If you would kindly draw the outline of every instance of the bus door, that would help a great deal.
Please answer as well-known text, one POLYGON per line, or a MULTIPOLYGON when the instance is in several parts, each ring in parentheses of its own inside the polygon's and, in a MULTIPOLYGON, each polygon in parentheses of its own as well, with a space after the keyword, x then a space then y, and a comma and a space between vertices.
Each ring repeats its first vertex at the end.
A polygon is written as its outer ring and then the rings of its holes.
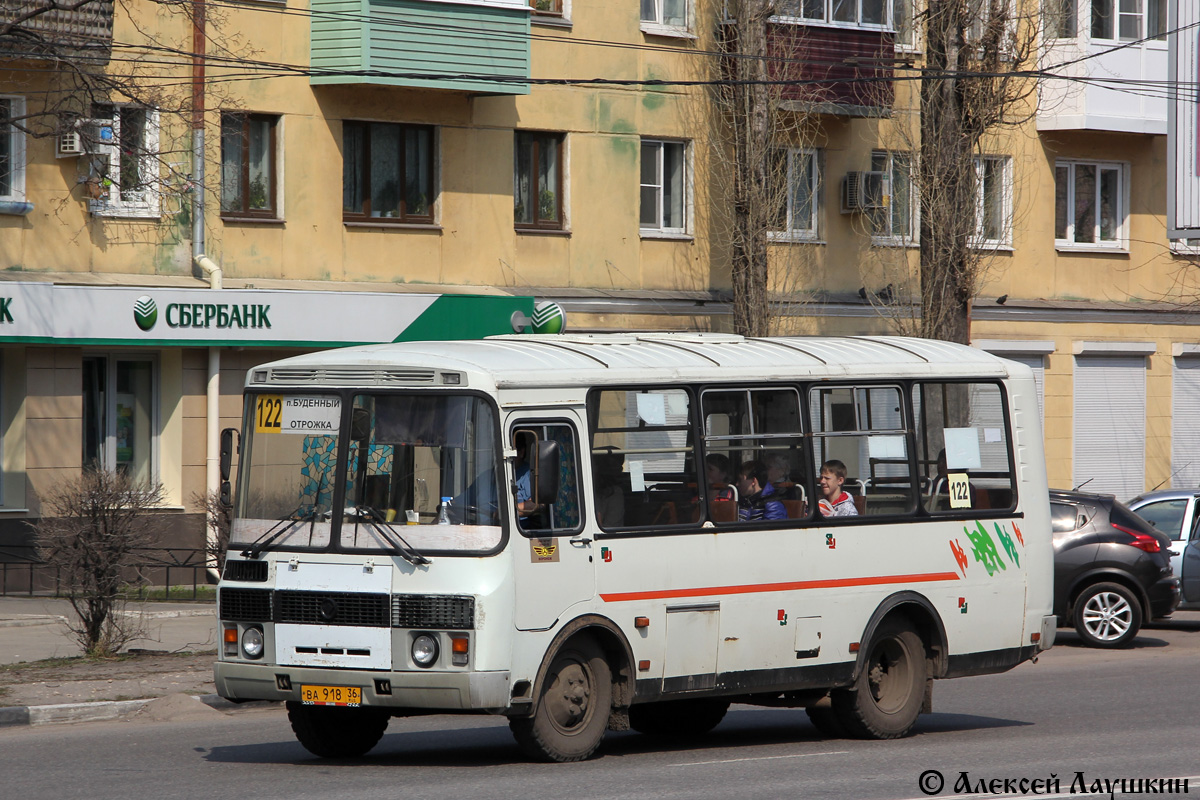
POLYGON ((550 628, 575 605, 591 600, 595 589, 593 555, 590 537, 584 535, 581 503, 579 431, 583 426, 577 416, 552 418, 522 415, 509 420, 509 441, 518 453, 510 474, 515 487, 513 509, 516 522, 509 546, 513 548, 516 582, 515 624, 519 630, 538 630, 550 628), (557 489, 547 498, 544 483, 557 485, 557 489))

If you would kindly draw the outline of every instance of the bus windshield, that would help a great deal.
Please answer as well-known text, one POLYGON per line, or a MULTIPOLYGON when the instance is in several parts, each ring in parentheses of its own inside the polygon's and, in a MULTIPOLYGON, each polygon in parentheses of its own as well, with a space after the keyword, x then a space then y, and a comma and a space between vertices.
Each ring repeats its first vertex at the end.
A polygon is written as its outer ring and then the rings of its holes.
POLYGON ((336 540, 338 549, 364 551, 410 550, 418 561, 426 551, 487 552, 501 544, 500 491, 497 424, 493 407, 474 395, 380 393, 354 395, 348 430, 342 430, 342 398, 331 394, 257 395, 249 408, 231 542, 255 554, 264 549, 326 549, 336 540), (344 476, 344 495, 336 492, 338 476, 344 476), (344 457, 339 446, 343 437, 348 439, 344 457))

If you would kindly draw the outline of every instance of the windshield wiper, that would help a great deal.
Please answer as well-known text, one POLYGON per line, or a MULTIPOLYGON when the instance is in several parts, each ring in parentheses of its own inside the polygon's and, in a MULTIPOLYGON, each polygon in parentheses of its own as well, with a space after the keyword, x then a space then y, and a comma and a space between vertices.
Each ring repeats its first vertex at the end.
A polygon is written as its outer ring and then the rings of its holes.
POLYGON ((384 539, 389 543, 398 554, 415 567, 432 563, 430 559, 422 555, 403 538, 378 510, 370 506, 359 505, 356 509, 359 519, 365 514, 367 523, 384 539))
POLYGON ((257 558, 273 543, 304 522, 315 519, 315 510, 306 515, 300 515, 294 514, 288 517, 284 517, 261 536, 249 547, 241 552, 242 557, 253 559, 257 558))

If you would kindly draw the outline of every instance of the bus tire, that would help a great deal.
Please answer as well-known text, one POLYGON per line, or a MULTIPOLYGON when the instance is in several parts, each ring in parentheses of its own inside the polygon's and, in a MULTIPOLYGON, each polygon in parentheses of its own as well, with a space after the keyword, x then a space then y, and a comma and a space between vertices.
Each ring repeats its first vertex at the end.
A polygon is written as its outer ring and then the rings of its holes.
POLYGON ((606 730, 611 710, 612 686, 611 671, 602 651, 592 638, 581 635, 566 642, 554 656, 546 672, 536 709, 531 717, 510 719, 510 730, 523 751, 536 760, 552 762, 572 762, 584 760, 591 756, 599 746, 606 730))
POLYGON ((701 736, 708 733, 724 719, 730 705, 729 701, 717 698, 704 698, 639 704, 630 707, 630 727, 637 732, 648 735, 676 738, 688 738, 701 736))
POLYGON ((923 704, 927 665, 924 645, 920 637, 905 620, 893 618, 881 624, 875 633, 855 684, 850 688, 833 692, 831 702, 840 722, 853 737, 866 739, 893 739, 907 736, 915 725, 923 704))
POLYGON ((389 716, 374 709, 326 707, 315 706, 289 701, 286 705, 291 726, 298 740, 310 753, 323 758, 355 758, 366 754, 379 742, 389 722, 389 716))
POLYGON ((849 733, 832 707, 807 707, 805 711, 810 721, 820 734, 826 738, 839 739, 848 737, 849 733))

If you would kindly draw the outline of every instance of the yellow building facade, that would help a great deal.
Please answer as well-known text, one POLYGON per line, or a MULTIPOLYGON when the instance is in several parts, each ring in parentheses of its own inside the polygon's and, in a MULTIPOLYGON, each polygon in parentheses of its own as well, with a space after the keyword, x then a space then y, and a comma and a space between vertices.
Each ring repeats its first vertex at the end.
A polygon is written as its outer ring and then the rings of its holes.
MULTIPOLYGON (((148 3, 110 5, 109 61, 94 68, 139 88, 80 100, 49 61, 0 43, 0 106, 15 121, 3 135, 7 172, 0 200, 0 286, 12 319, 0 319, 4 470, 0 514, 11 523, 38 516, 40 494, 89 460, 141 469, 165 483, 171 504, 201 538, 196 497, 211 489, 212 429, 238 423, 244 370, 281 354, 408 335, 478 335, 510 331, 510 312, 532 310, 532 298, 558 301, 574 330, 731 329, 728 163, 712 81, 720 76, 718 5, 704 0, 650 0, 640 3, 409 0, 392 4, 291 0, 212 5, 202 31, 205 55, 193 61, 197 21, 177 8, 148 3), (192 160, 195 63, 204 63, 204 178, 192 160), (234 308, 269 307, 267 327, 231 322, 234 308), (155 329, 130 327, 144 297, 158 308, 155 329), (480 306, 432 306, 446 295, 484 298, 480 306), (71 326, 55 310, 98 319, 93 328, 71 326), (205 216, 196 227, 193 199, 203 189, 205 216), (215 373, 219 420, 210 409, 215 373)), ((1025 121, 989 139, 978 162, 980 235, 990 255, 970 327, 975 345, 1030 363, 1042 383, 1049 480, 1062 488, 1085 481, 1125 499, 1153 486, 1200 483, 1200 439, 1191 442, 1181 412, 1200 397, 1200 344, 1188 312, 1196 286, 1193 255, 1166 241, 1166 109, 1150 92, 1130 98, 1094 83, 1054 81, 1054 66, 1091 53, 1091 69, 1149 81, 1166 79, 1165 48, 1149 3, 1133 32, 1104 29, 1104 0, 1077 0, 1073 19, 1039 47, 1047 77, 1030 97, 1025 121)), ((799 4, 783 19, 805 80, 825 90, 821 102, 777 96, 793 119, 782 150, 789 187, 769 249, 781 331, 820 334, 890 333, 902 330, 916 275, 919 192, 909 179, 922 41, 903 22, 914 10, 887 0, 859 0, 849 20, 827 2, 799 4), (888 90, 865 101, 854 94, 855 59, 876 60, 871 73, 888 90), (887 203, 847 196, 847 181, 886 181, 887 203)))

